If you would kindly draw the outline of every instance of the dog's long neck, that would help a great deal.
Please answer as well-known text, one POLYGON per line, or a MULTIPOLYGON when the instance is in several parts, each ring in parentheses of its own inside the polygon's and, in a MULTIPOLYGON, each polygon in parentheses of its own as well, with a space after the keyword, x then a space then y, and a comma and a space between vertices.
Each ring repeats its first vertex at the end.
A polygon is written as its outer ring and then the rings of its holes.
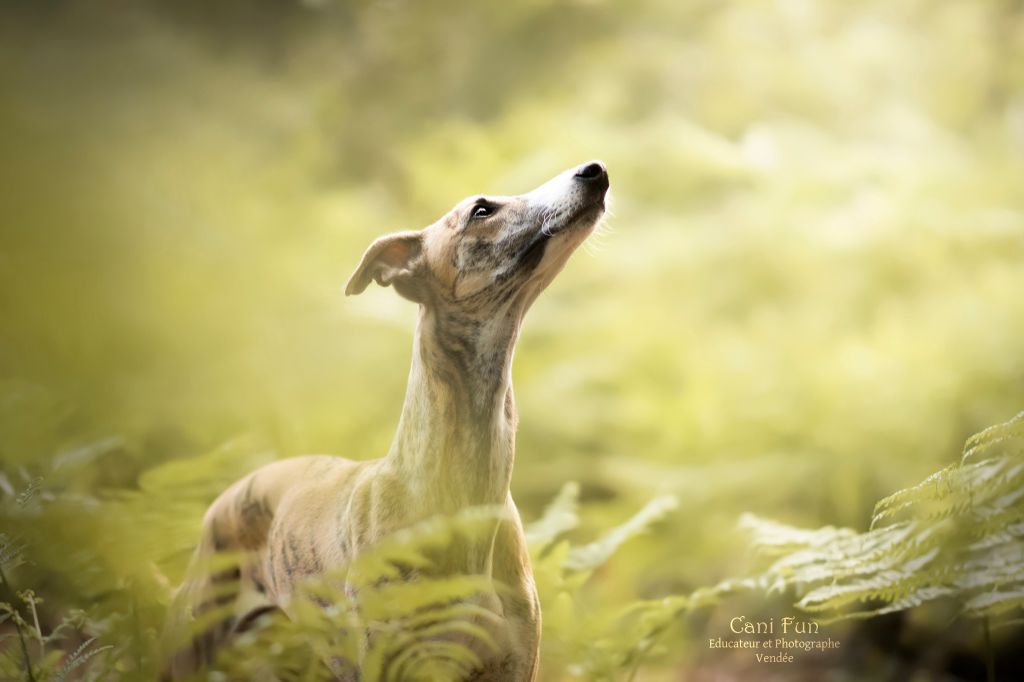
POLYGON ((511 363, 521 317, 513 313, 484 320, 441 313, 422 307, 415 337, 412 364, 400 422, 388 456, 406 482, 413 498, 408 502, 427 513, 451 513, 468 506, 504 503, 508 493, 514 459, 516 414, 511 382, 511 363))

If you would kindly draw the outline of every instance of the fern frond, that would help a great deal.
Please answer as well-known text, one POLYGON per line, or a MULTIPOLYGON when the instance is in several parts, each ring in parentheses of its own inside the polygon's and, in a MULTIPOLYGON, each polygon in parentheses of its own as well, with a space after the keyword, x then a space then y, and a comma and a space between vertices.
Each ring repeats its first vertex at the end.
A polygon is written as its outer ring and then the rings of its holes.
POLYGON ((973 597, 964 604, 964 610, 967 615, 978 617, 988 615, 998 615, 1024 607, 1024 584, 1019 583, 1010 589, 999 589, 988 592, 984 592, 973 597))
POLYGON ((740 526, 753 535, 751 545, 762 555, 776 560, 761 574, 747 580, 769 591, 793 589, 799 597, 797 607, 832 619, 861 618, 912 608, 936 599, 960 600, 964 614, 974 617, 1003 616, 1024 606, 1024 412, 1010 421, 985 430, 968 439, 962 461, 938 471, 917 484, 886 497, 875 506, 870 530, 864 533, 829 527, 813 530, 800 529, 750 515, 741 517, 740 526), (856 608, 860 604, 878 606, 856 608))
POLYGON ((678 500, 673 496, 662 496, 651 500, 638 512, 624 523, 614 528, 597 541, 570 550, 565 562, 565 567, 570 570, 581 571, 589 571, 603 564, 623 543, 648 529, 652 525, 678 506, 678 500))
POLYGON ((84 665, 92 658, 102 652, 113 648, 112 644, 94 648, 90 648, 95 641, 95 636, 85 641, 73 652, 68 657, 63 665, 53 678, 53 682, 63 682, 67 675, 76 669, 84 665))
POLYGON ((990 448, 1003 442, 1024 438, 1024 410, 1006 422, 991 426, 969 437, 964 446, 963 461, 977 456, 990 448))
POLYGON ((556 497, 545 510, 541 518, 526 527, 525 532, 528 544, 534 552, 538 553, 548 547, 562 534, 577 527, 579 523, 578 508, 579 484, 573 480, 565 483, 556 497))

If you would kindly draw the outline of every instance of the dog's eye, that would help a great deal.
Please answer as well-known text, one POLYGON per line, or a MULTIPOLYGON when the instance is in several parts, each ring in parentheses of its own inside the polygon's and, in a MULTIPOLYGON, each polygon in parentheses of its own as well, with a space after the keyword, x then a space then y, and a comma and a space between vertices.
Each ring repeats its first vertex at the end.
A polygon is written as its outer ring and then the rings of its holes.
POLYGON ((471 213, 471 218, 474 219, 485 218, 493 214, 494 210, 493 207, 482 204, 474 207, 471 213))

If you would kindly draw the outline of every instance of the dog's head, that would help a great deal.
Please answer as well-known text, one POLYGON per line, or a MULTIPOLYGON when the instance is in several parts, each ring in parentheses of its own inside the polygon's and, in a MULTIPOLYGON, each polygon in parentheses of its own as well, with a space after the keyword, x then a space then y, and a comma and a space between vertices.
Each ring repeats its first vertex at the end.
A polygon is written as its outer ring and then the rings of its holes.
POLYGON ((383 286, 392 286, 403 296, 427 307, 474 315, 491 316, 508 309, 525 310, 561 269, 571 254, 587 237, 604 214, 609 180, 605 166, 596 160, 564 172, 529 193, 518 196, 479 196, 465 199, 435 223, 423 229, 394 233, 380 238, 371 244, 344 291, 349 295, 360 293, 373 281, 383 286))

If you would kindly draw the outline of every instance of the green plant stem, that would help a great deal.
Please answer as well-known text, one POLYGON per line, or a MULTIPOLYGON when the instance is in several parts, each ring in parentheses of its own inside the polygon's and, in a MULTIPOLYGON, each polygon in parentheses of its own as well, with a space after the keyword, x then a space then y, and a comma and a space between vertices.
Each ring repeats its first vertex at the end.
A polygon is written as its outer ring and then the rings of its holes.
POLYGON ((987 682, 996 682, 995 672, 994 655, 992 644, 989 618, 985 617, 983 621, 984 642, 985 650, 985 662, 987 674, 987 682))
POLYGON ((134 638, 133 647, 136 660, 137 671, 141 674, 143 669, 142 642, 143 642, 141 628, 139 620, 137 597, 133 584, 129 583, 131 599, 132 617, 134 633, 133 634, 134 638))
MULTIPOLYGON (((22 652, 23 658, 25 662, 27 678, 29 682, 36 682, 32 669, 32 665, 26 642, 18 618, 12 618, 18 635, 22 652)), ((0 565, 0 584, 9 591, 11 590, 5 574, 0 565)))
POLYGON ((655 645, 670 627, 670 623, 651 633, 645 646, 638 647, 638 654, 632 663, 631 668, 627 674, 626 682, 634 682, 638 673, 644 657, 655 645))
POLYGON ((36 602, 33 593, 33 598, 29 600, 29 603, 32 615, 38 643, 40 659, 45 656, 45 645, 40 625, 36 606, 36 602))

